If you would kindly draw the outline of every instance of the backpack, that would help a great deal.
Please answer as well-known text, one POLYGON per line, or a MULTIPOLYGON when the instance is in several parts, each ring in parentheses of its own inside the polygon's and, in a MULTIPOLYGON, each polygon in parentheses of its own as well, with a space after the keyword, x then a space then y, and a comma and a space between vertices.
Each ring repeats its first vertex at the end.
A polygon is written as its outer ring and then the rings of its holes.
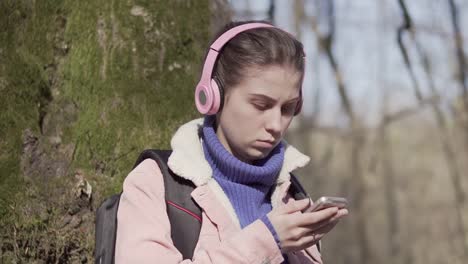
MULTIPOLYGON (((171 237, 175 246, 181 253, 184 259, 192 259, 194 250, 197 243, 201 227, 201 208, 195 203, 190 194, 196 187, 192 182, 176 175, 168 168, 167 162, 172 150, 158 150, 150 149, 142 152, 139 156, 133 168, 137 167, 144 159, 151 159, 156 161, 162 173, 164 179, 166 207, 171 227, 171 237)), ((117 214, 121 193, 110 196, 104 201, 96 211, 95 236, 95 264, 114 264, 115 260, 115 248, 117 225, 117 214)), ((290 195, 297 200, 307 198, 308 196, 296 177, 291 174, 291 186, 289 190, 290 195)))

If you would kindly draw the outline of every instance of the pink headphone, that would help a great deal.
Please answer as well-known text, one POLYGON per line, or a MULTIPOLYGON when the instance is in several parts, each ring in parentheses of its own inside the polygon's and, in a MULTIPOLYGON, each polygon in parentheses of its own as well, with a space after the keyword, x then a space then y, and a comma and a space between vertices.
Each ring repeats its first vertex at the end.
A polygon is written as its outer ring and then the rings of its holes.
MULTIPOLYGON (((265 23, 248 23, 233 28, 224 33, 211 45, 203 67, 202 75, 200 80, 196 87, 195 94, 195 101, 197 109, 201 114, 210 115, 216 114, 220 109, 223 98, 223 92, 222 87, 219 87, 216 81, 212 77, 213 68, 219 53, 219 52, 224 45, 238 34, 249 29, 275 27, 265 23)), ((301 111, 302 105, 302 88, 300 94, 301 99, 296 106, 294 115, 297 115, 301 111)))

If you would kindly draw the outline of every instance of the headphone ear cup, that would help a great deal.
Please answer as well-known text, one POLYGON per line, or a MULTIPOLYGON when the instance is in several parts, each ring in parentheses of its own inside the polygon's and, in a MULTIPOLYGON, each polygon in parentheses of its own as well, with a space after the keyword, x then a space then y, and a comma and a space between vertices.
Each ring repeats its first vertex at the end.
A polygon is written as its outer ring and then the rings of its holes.
POLYGON ((222 98, 220 92, 220 90, 217 83, 214 79, 211 79, 210 83, 210 87, 211 93, 213 96, 212 104, 210 110, 205 114, 210 115, 212 115, 217 114, 220 108, 222 98))
POLYGON ((197 85, 195 92, 195 103, 198 110, 201 114, 207 114, 210 110, 212 107, 213 100, 213 96, 210 88, 209 85, 206 85, 201 82, 197 85))

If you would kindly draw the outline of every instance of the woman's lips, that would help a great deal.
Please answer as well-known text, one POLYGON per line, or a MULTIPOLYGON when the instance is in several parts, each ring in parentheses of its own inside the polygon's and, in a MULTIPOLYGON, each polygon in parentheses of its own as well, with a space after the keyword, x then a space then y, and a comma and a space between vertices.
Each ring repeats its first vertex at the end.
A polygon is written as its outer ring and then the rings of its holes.
POLYGON ((274 146, 274 142, 268 141, 257 140, 255 143, 255 145, 261 148, 272 148, 274 146))

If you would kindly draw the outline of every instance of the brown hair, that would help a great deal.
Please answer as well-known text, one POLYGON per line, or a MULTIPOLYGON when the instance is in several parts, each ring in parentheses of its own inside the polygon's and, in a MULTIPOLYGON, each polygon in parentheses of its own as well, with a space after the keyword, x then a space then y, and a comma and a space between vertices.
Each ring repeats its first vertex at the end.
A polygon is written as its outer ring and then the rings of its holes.
MULTIPOLYGON (((245 31, 237 35, 226 44, 221 50, 216 62, 212 75, 222 87, 225 92, 229 88, 238 84, 245 77, 247 69, 251 67, 257 67, 277 65, 282 66, 289 66, 301 73, 300 84, 301 86, 304 74, 304 57, 303 44, 285 31, 275 27, 269 28, 256 28, 245 31)), ((265 21, 243 21, 241 22, 231 22, 225 25, 215 36, 212 43, 225 32, 232 28, 243 24, 257 22, 272 24, 265 21)))

